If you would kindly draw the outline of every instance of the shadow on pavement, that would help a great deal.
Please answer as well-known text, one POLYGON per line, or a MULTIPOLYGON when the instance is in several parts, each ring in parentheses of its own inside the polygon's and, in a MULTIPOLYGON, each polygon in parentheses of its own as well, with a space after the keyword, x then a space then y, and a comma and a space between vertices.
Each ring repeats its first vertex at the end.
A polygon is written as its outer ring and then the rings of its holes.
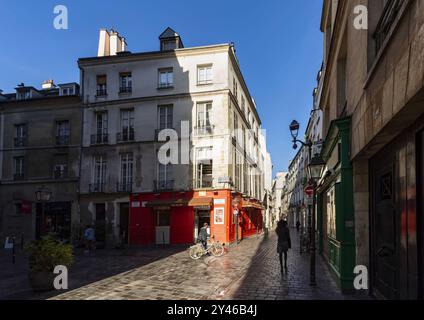
POLYGON ((85 255, 83 249, 75 249, 75 263, 69 268, 68 275, 68 280, 69 290, 42 292, 34 292, 31 288, 28 279, 28 261, 26 256, 21 252, 17 252, 15 264, 12 264, 12 256, 10 251, 0 250, 0 300, 16 300, 47 299, 55 296, 110 277, 119 274, 124 273, 187 250, 188 246, 167 246, 165 247, 153 246, 151 247, 130 247, 123 249, 108 249, 98 250, 93 254, 89 256, 85 255))

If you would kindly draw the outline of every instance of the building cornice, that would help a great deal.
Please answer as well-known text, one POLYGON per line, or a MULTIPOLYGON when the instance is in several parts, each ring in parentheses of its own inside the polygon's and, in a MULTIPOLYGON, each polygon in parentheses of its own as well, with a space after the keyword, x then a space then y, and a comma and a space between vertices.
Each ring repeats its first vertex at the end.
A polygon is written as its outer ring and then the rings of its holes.
POLYGON ((181 57, 191 55, 207 54, 219 52, 226 52, 229 48, 231 44, 217 44, 219 45, 203 46, 177 49, 168 51, 159 51, 145 52, 122 54, 111 56, 82 58, 78 59, 78 64, 80 68, 84 67, 108 64, 123 63, 138 61, 170 58, 181 57))

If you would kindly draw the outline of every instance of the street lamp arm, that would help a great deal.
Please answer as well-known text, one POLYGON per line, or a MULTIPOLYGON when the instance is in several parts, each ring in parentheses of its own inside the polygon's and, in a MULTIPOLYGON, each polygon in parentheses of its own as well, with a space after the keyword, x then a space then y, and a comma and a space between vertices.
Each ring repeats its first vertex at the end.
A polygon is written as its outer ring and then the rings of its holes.
POLYGON ((312 147, 313 145, 312 141, 304 142, 300 140, 296 139, 293 139, 293 143, 300 143, 302 146, 307 147, 312 147))

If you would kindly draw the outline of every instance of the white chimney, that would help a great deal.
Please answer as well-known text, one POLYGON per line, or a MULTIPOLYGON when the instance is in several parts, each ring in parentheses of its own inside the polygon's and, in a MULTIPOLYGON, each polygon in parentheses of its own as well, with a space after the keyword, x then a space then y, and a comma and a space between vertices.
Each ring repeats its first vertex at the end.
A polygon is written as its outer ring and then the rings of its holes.
POLYGON ((47 80, 42 83, 42 89, 46 90, 51 89, 55 87, 56 87, 53 80, 51 79, 47 80))
POLYGON ((99 38, 98 53, 97 57, 108 56, 110 55, 110 36, 109 32, 105 29, 101 28, 100 30, 99 38))
POLYGON ((121 52, 125 52, 126 50, 126 44, 125 39, 123 36, 121 39, 121 52))
POLYGON ((120 36, 118 32, 112 29, 108 31, 102 28, 100 31, 99 39, 98 56, 100 57, 105 56, 116 55, 120 52, 126 51, 126 45, 124 37, 120 36))

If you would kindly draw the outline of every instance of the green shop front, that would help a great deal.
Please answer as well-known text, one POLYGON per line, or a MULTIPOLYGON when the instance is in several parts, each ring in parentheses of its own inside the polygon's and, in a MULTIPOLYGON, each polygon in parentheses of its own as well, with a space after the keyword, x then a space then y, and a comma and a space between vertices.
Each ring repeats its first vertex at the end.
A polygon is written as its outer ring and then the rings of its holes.
POLYGON ((341 290, 346 291, 352 290, 354 277, 353 271, 355 266, 355 246, 353 196, 353 183, 352 166, 349 155, 350 153, 350 131, 351 117, 334 120, 331 124, 321 152, 322 157, 326 164, 323 176, 318 186, 317 195, 317 230, 319 245, 319 251, 324 257, 334 272, 341 290))

